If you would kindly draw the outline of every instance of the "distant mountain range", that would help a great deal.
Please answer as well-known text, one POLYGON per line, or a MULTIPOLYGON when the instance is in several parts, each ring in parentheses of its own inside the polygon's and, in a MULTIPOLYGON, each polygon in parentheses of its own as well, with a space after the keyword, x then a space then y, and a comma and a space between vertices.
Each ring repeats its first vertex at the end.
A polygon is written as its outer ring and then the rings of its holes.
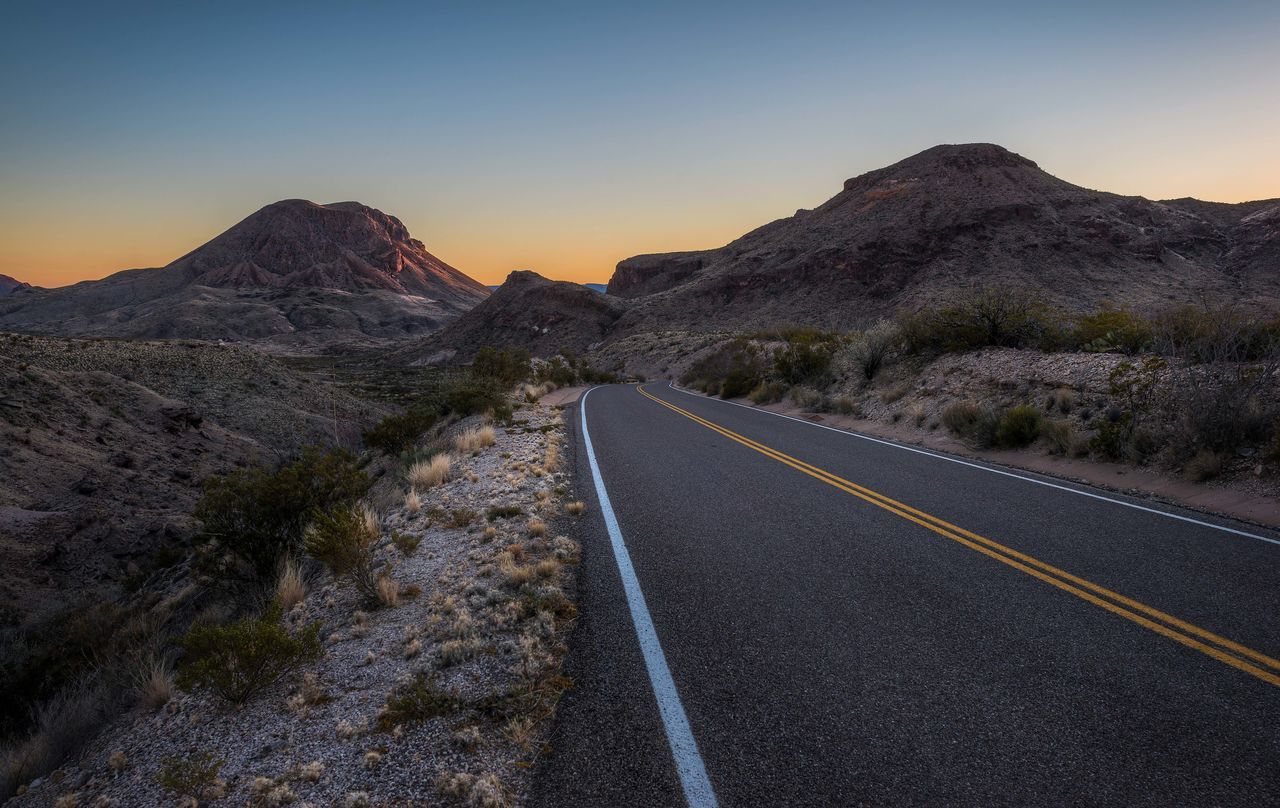
POLYGON ((537 352, 576 351, 634 333, 661 330, 748 330, 794 324, 850 329, 897 310, 941 302, 978 286, 1030 295, 1069 309, 1090 309, 1105 301, 1145 309, 1208 302, 1280 310, 1280 199, 1231 204, 1182 199, 1159 201, 1090 190, 1053 177, 1022 156, 992 144, 940 145, 847 181, 839 193, 819 206, 764 225, 718 249, 631 257, 619 263, 606 288, 549 280, 531 272, 515 272, 494 292, 434 257, 393 217, 356 202, 323 205, 291 199, 265 207, 207 244, 161 269, 133 270, 64 288, 7 293, 15 282, 0 283, 0 329, 110 337, 232 339, 286 351, 331 350, 338 346, 387 346, 401 359, 465 358, 480 345, 528 345, 537 352))
POLYGON ((976 285, 1017 290, 1075 310, 1107 301, 1143 308, 1209 300, 1272 307, 1280 300, 1280 200, 1228 204, 1182 199, 1159 202, 1086 189, 1051 176, 1028 159, 992 144, 937 146, 895 164, 848 180, 839 194, 818 207, 769 223, 716 250, 637 256, 620 262, 607 290, 634 303, 617 330, 631 332, 662 326, 701 329, 798 323, 846 327, 901 307, 939 301, 976 285))
POLYGON ((1188 303, 1224 303, 1272 311, 1280 310, 1280 199, 1230 204, 1181 199, 1160 202, 1086 189, 1051 176, 1029 160, 992 143, 937 146, 895 164, 845 181, 842 191, 818 207, 765 225, 718 249, 638 256, 620 262, 607 287, 608 307, 584 307, 589 290, 573 295, 561 285, 538 284, 517 272, 489 300, 441 332, 397 354, 418 361, 442 357, 455 347, 463 359, 475 345, 525 343, 537 351, 596 345, 636 333, 663 330, 729 331, 802 324, 850 330, 900 309, 944 302, 979 287, 1029 295, 1068 309, 1083 310, 1107 302, 1148 310, 1188 303), (556 318, 567 304, 575 308, 575 316, 556 318))
POLYGON ((199 248, 160 269, 127 270, 100 280, 10 297, 0 304, 0 328, 60 334, 140 338, 180 338, 244 340, 287 349, 310 350, 337 344, 382 344, 436 329, 489 295, 487 288, 430 254, 395 217, 354 201, 325 205, 294 199, 268 205, 199 248))

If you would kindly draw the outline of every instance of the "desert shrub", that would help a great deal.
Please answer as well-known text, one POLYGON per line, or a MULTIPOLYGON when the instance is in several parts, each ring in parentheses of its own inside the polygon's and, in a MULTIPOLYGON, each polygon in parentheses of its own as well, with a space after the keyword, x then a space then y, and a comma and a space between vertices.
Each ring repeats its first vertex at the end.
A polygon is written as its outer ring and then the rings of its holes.
POLYGON ((514 505, 490 506, 486 512, 486 517, 489 522, 493 522, 502 519, 511 519, 523 515, 523 510, 519 507, 514 505))
POLYGON ((1098 310, 1078 318, 1073 328, 1073 342, 1081 350, 1091 352, 1116 352, 1134 354, 1141 352, 1152 341, 1153 331, 1151 323, 1128 309, 1105 305, 1098 310))
POLYGON ((377 576, 374 569, 373 551, 380 536, 375 524, 371 524, 360 509, 344 506, 318 514, 305 533, 305 548, 307 553, 327 566, 337 578, 348 578, 369 606, 376 606, 379 601, 377 576))
POLYGON ((432 427, 437 419, 436 413, 420 410, 414 410, 403 414, 388 416, 373 427, 362 433, 364 443, 368 446, 389 455, 398 455, 412 448, 420 436, 432 427))
POLYGON ((1221 474, 1223 463, 1222 456, 1210 449, 1202 449, 1184 465, 1184 473, 1191 481, 1202 482, 1215 478, 1221 474))
POLYGON ((749 400, 758 405, 774 403, 782 400, 787 394, 791 386, 783 382, 772 381, 774 382, 761 382, 748 396, 749 400))
POLYGON ((391 541, 400 553, 406 557, 414 555, 421 543, 421 537, 406 533, 396 530, 391 533, 391 541))
POLYGON ((161 786, 179 796, 199 800, 205 798, 207 791, 215 786, 224 761, 208 752, 202 752, 183 757, 170 757, 165 759, 156 777, 156 782, 161 786))
POLYGON ((1001 416, 992 410, 983 408, 971 402, 957 402, 945 408, 942 414, 942 422, 951 433, 980 447, 987 447, 995 444, 997 440, 997 431, 1001 416))
POLYGON ((414 679, 393 691, 378 716, 378 727, 386 732, 400 725, 415 725, 453 712, 464 706, 462 699, 455 694, 437 687, 435 676, 419 673, 414 679))
POLYGON ((243 704, 255 694, 323 654, 318 635, 320 623, 314 623, 293 635, 280 625, 281 607, 273 602, 261 617, 247 617, 224 626, 196 625, 179 640, 185 654, 177 683, 186 689, 205 688, 234 705, 243 704))
POLYGON ((820 384, 827 379, 832 363, 833 348, 831 343, 816 341, 809 338, 790 342, 774 355, 774 373, 788 384, 820 384))
POLYGON ((991 289, 975 292, 948 306, 899 314, 897 324, 904 347, 909 353, 924 354, 967 351, 987 347, 1048 347, 1060 340, 1056 314, 1031 298, 1004 290, 991 289))
POLYGON ((511 417, 506 395, 508 387, 505 383, 493 378, 468 375, 454 381, 444 390, 443 405, 445 411, 462 417, 489 412, 501 420, 511 417))
POLYGON ((882 320, 864 331, 854 339, 849 348, 849 353, 857 369, 866 380, 872 380, 888 359, 901 336, 898 326, 891 322, 882 320))
POLYGON ((559 387, 571 386, 576 383, 577 374, 573 366, 562 357, 557 355, 538 364, 534 372, 534 377, 537 382, 554 384, 559 387))
POLYGON ((996 445, 1008 448, 1020 448, 1031 444, 1039 436, 1044 418, 1039 410, 1034 407, 1026 405, 1018 405, 1005 412, 999 419, 996 429, 996 445))
POLYGON ((1155 390, 1167 365, 1162 358, 1152 356, 1136 363, 1126 361, 1119 364, 1108 374, 1109 392, 1116 403, 1107 410, 1096 434, 1090 442, 1090 448, 1108 459, 1119 459, 1127 456, 1137 459, 1150 449, 1141 430, 1145 427, 1156 406, 1155 390))
POLYGON ((1064 420, 1045 420, 1041 429, 1041 434, 1046 440, 1050 453, 1061 455, 1069 455, 1075 452, 1077 444, 1075 428, 1071 421, 1063 419, 1064 420))
POLYGON ((14 741, 0 752, 0 799, 6 799, 14 794, 20 786, 55 770, 93 737, 101 726, 118 712, 120 705, 116 693, 99 675, 90 675, 65 688, 35 709, 32 730, 26 738, 14 741))
POLYGON ((793 387, 790 392, 790 396, 793 403, 802 410, 809 411, 816 411, 822 406, 823 400, 823 395, 819 392, 810 388, 800 387, 793 387))
POLYGON ((471 365, 471 373, 476 377, 496 379, 510 387, 529 378, 532 373, 531 358, 528 350, 521 348, 501 350, 485 345, 477 353, 471 365))
POLYGON ((308 447, 300 458, 273 471, 259 467, 239 470, 209 479, 194 514, 203 524, 201 539, 216 540, 220 546, 247 562, 258 576, 265 577, 274 573, 282 555, 300 547, 303 531, 317 512, 353 502, 368 492, 371 482, 356 466, 354 456, 342 450, 322 451, 308 447))
POLYGON ((757 348, 745 339, 736 339, 721 346, 696 362, 681 378, 681 383, 699 388, 710 395, 718 395, 723 398, 733 398, 747 395, 764 380, 764 365, 757 348))

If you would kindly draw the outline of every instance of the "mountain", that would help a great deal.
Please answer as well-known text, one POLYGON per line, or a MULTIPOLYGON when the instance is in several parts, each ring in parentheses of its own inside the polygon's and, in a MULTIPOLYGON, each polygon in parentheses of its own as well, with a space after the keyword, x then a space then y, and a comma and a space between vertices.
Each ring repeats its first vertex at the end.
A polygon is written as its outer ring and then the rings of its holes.
POLYGON ((18 290, 32 288, 29 284, 17 280, 7 275, 0 274, 0 298, 6 297, 18 290))
POLYGON ((354 201, 325 205, 295 199, 269 204, 201 247, 160 269, 125 270, 103 279, 27 295, 0 305, 0 328, 41 333, 108 337, 221 339, 254 342, 289 350, 317 350, 339 343, 377 344, 434 330, 485 298, 487 288, 427 252, 397 218, 354 201))
POLYGON ((617 334, 668 328, 711 329, 746 328, 795 323, 847 328, 901 307, 943 301, 955 293, 978 286, 1018 290, 1076 310, 1107 300, 1142 308, 1211 300, 1270 306, 1280 303, 1280 200, 1227 204, 1184 199, 1161 202, 1081 188, 1048 174, 1030 160, 993 144, 940 145, 897 163, 847 180, 841 192, 820 206, 762 226, 723 247, 711 250, 638 256, 619 262, 607 292, 633 302, 616 327, 617 334))
POLYGON ((627 308, 625 302, 576 283, 549 280, 532 271, 514 271, 492 295, 438 332, 393 352, 387 358, 394 363, 421 364, 449 361, 469 361, 481 346, 528 348, 534 356, 549 356, 559 353, 581 354, 604 339, 627 308))

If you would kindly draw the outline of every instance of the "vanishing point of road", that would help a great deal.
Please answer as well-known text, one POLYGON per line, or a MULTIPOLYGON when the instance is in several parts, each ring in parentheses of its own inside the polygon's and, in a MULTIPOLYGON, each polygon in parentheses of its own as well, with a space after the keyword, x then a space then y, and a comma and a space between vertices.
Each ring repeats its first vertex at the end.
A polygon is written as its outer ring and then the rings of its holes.
POLYGON ((580 491, 589 503, 579 593, 581 612, 567 671, 577 684, 564 701, 532 802, 541 806, 1062 805, 1277 805, 1280 790, 1280 536, 1268 530, 1035 475, 919 450, 695 395, 661 384, 595 387, 567 412, 580 491))

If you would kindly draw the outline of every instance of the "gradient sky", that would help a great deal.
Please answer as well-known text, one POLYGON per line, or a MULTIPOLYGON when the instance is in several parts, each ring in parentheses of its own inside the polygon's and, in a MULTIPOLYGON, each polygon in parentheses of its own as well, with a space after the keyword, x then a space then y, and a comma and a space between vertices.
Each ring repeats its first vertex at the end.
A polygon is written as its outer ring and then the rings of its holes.
POLYGON ((999 142, 1075 184, 1155 198, 1193 196, 1227 202, 1280 196, 1280 2, 1065 2, 1046 10, 1029 3, 678 3, 651 2, 628 9, 603 3, 453 4, 324 3, 6 4, 0 14, 0 273, 51 287, 132 267, 165 265, 270 201, 297 196, 323 202, 355 199, 398 216, 437 256, 488 284, 515 268, 582 282, 607 280, 618 260, 637 253, 719 246, 755 226, 830 198, 845 179, 942 142, 999 142))

